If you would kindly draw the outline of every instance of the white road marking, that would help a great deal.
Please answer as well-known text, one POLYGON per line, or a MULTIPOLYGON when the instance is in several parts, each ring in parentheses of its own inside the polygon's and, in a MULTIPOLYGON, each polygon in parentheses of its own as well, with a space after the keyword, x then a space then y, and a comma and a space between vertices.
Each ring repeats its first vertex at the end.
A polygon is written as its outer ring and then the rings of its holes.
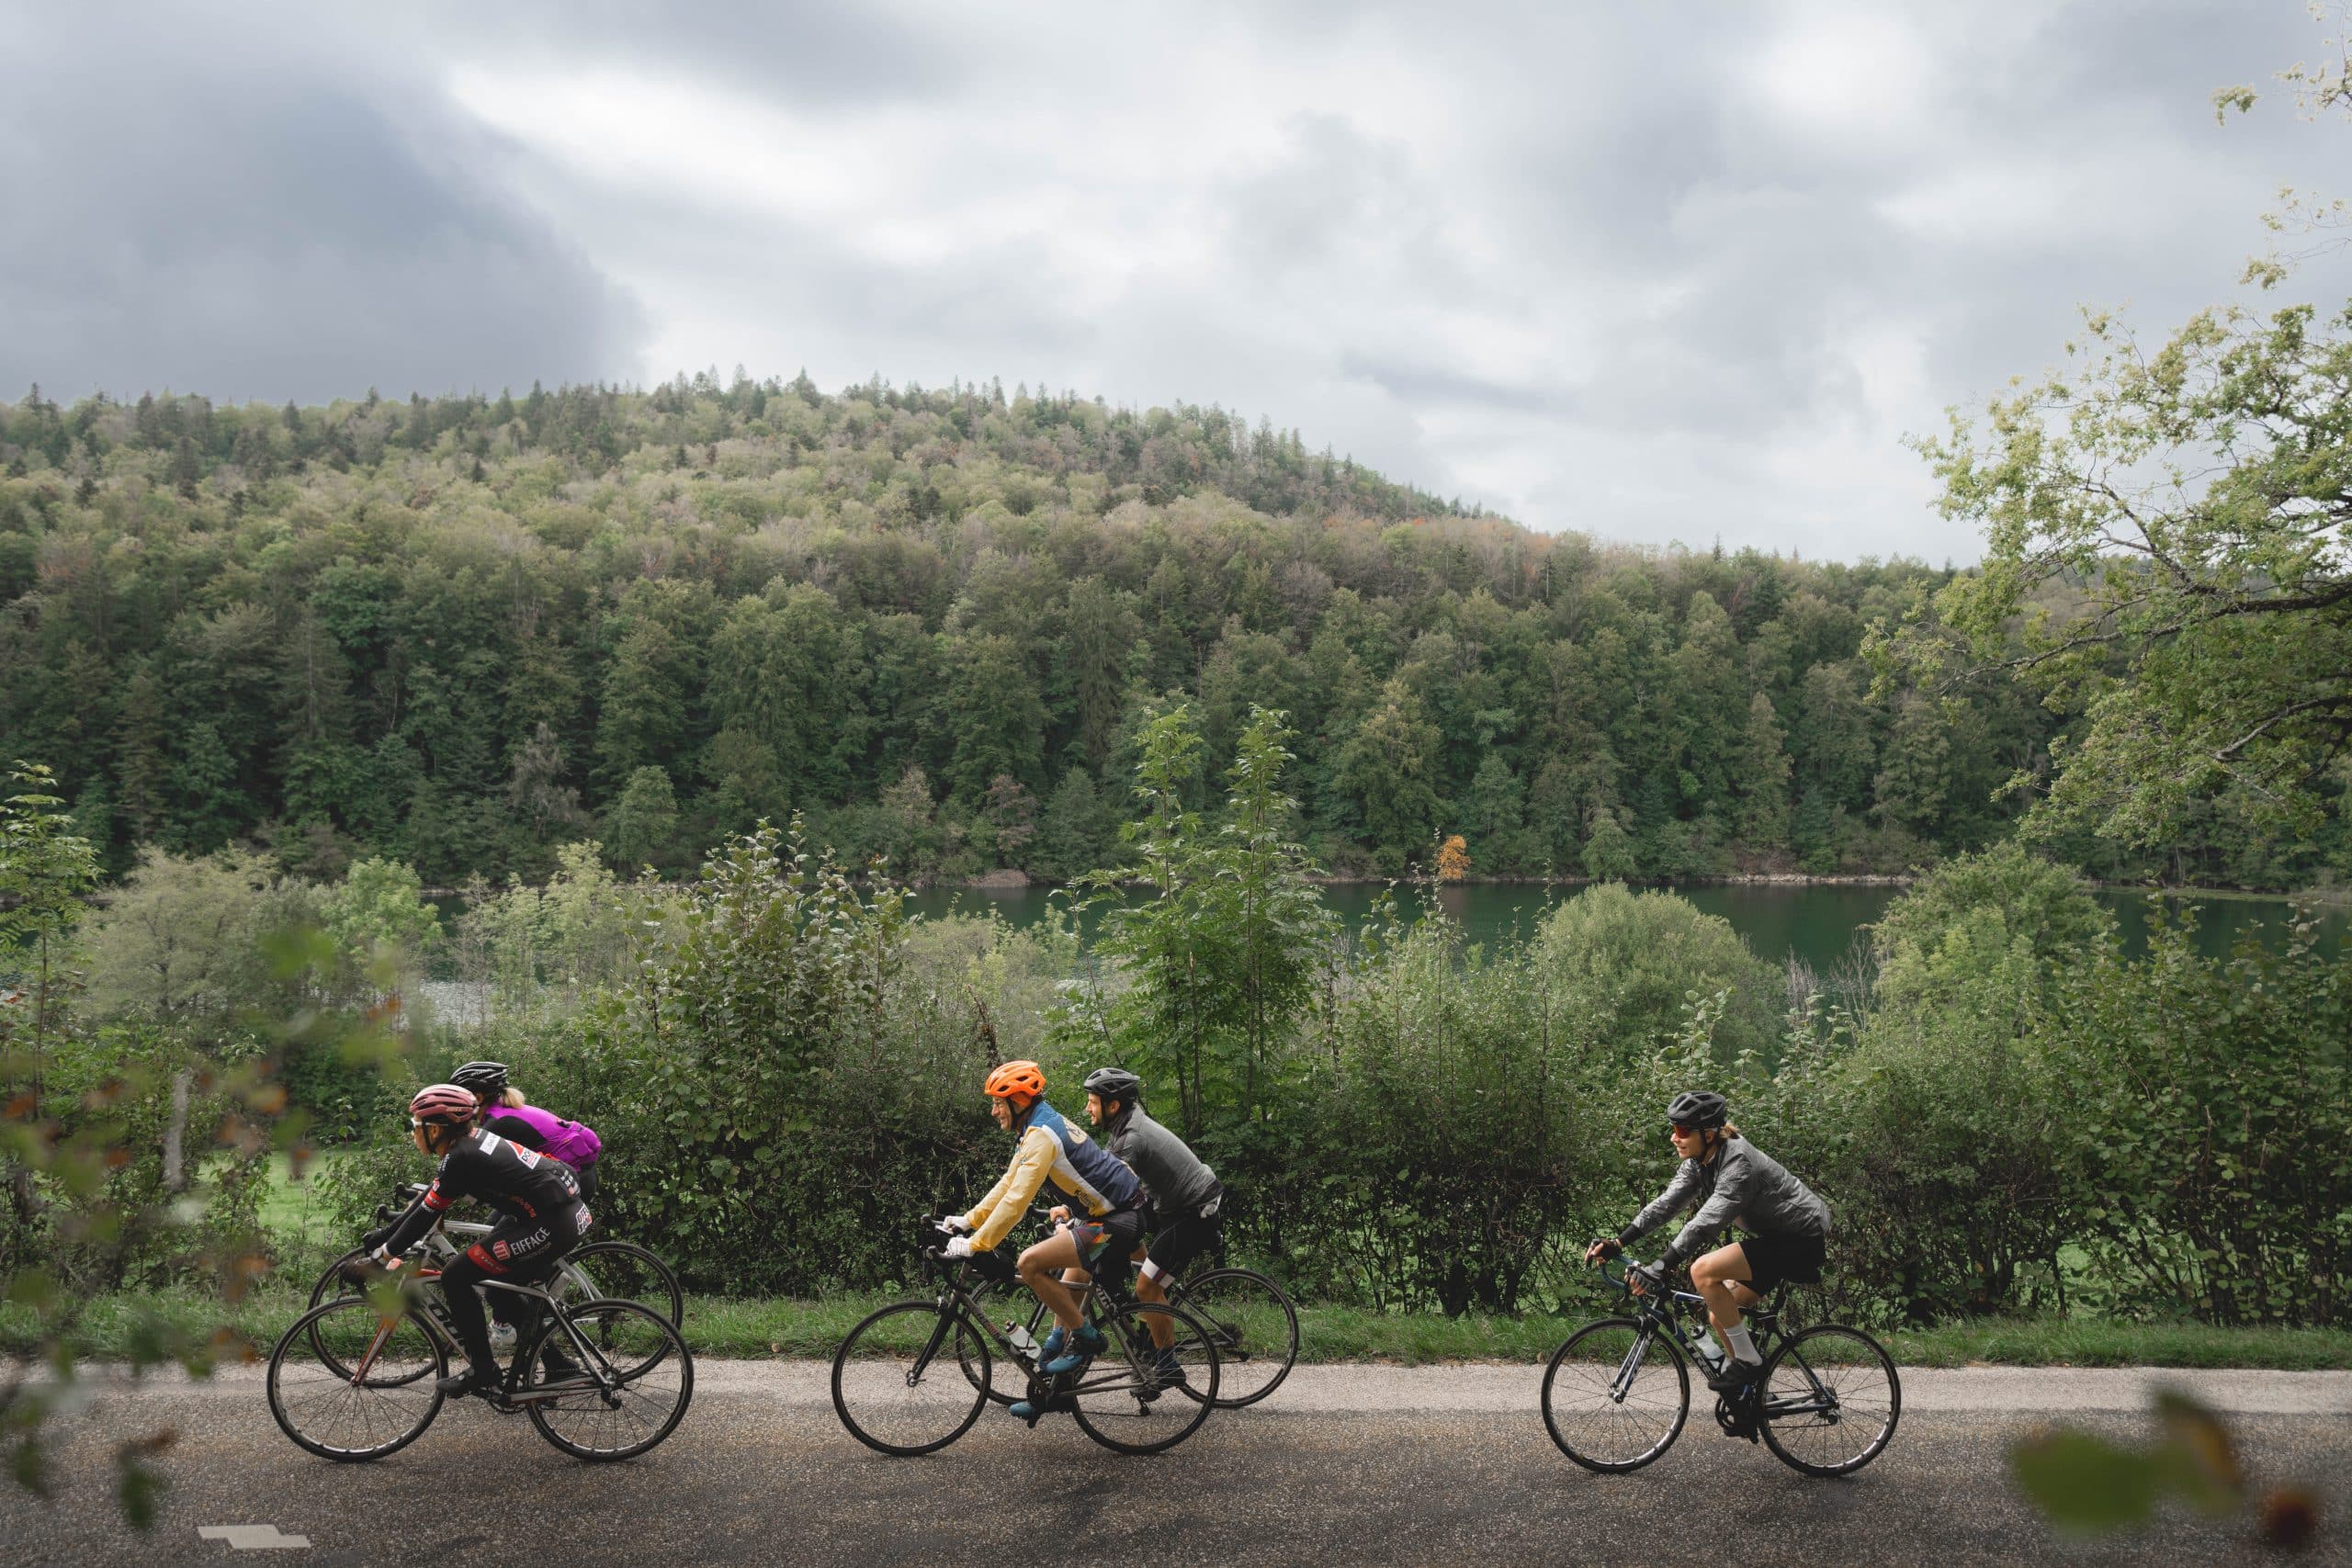
POLYGON ((307 1536, 283 1534, 275 1524, 252 1525, 238 1525, 199 1527, 198 1533, 201 1540, 223 1541, 238 1551, 283 1549, 308 1549, 311 1543, 307 1536))

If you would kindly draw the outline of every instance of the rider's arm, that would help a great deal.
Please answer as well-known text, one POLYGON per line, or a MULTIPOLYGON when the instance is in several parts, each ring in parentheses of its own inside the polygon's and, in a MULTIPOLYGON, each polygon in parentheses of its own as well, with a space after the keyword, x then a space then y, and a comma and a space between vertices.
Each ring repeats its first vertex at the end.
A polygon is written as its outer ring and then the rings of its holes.
POLYGON ((1664 1192, 1643 1209, 1618 1235, 1620 1245, 1628 1246, 1657 1227, 1672 1215, 1690 1203, 1702 1182, 1702 1173, 1697 1161, 1684 1160, 1664 1192))
POLYGON ((1713 1193, 1679 1232, 1660 1260, 1668 1269, 1675 1266, 1701 1251, 1720 1230, 1745 1211, 1754 1194, 1757 1174, 1755 1168, 1736 1152, 1736 1145, 1727 1142, 1719 1156, 1719 1166, 1713 1193))
POLYGON ((453 1200, 444 1190, 443 1182, 436 1174, 436 1179, 400 1220, 390 1235, 374 1254, 379 1261, 388 1262, 398 1258, 424 1235, 450 1206, 453 1200))
POLYGON ((1005 1175, 965 1218, 973 1230, 972 1246, 975 1251, 989 1251, 1018 1223, 1054 1166, 1059 1151, 1054 1134, 1040 1126, 1025 1131, 1005 1175))

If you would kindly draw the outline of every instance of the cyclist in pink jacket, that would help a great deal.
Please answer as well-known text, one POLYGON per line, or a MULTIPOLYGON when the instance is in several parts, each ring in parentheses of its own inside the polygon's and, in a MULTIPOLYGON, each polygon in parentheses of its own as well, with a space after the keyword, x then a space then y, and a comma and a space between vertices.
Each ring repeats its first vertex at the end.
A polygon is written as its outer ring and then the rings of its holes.
POLYGON ((596 1168, 603 1149, 599 1136, 588 1125, 527 1104, 521 1091, 509 1086, 507 1066, 495 1061, 479 1060, 461 1065, 451 1076, 450 1082, 472 1091, 481 1103, 481 1123, 485 1130, 522 1145, 550 1156, 571 1167, 576 1174, 583 1201, 594 1202, 599 1186, 596 1168))

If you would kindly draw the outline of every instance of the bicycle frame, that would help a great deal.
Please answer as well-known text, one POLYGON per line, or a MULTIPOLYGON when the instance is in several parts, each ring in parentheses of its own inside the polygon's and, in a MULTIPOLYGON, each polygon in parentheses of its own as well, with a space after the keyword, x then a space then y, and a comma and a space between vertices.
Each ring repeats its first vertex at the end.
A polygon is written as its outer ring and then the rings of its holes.
MULTIPOLYGON (((402 1313, 380 1317, 377 1332, 352 1373, 351 1383, 358 1385, 403 1317, 413 1318, 447 1352, 461 1359, 467 1354, 439 1310, 421 1294, 426 1281, 439 1282, 440 1270, 421 1268, 398 1286, 402 1298, 402 1313)), ((544 1290, 492 1280, 481 1280, 479 1288, 501 1291, 538 1302, 581 1357, 582 1374, 594 1379, 593 1385, 609 1400, 619 1381, 606 1358, 581 1334, 560 1301, 544 1290)), ((514 1407, 582 1392, 588 1386, 575 1378, 529 1390, 519 1389, 525 1356, 531 1347, 518 1343, 515 1359, 505 1371, 497 1397, 514 1407)))
MULTIPOLYGON (((1687 1327, 1677 1318, 1706 1316, 1706 1301, 1694 1292, 1668 1290, 1661 1296, 1649 1293, 1634 1294, 1623 1270, 1611 1281, 1634 1300, 1634 1315, 1642 1326, 1611 1385, 1611 1399, 1622 1404, 1653 1335, 1662 1332, 1693 1360, 1704 1364, 1699 1329, 1687 1327)), ((1802 1373, 1814 1396, 1809 1400, 1786 1398, 1764 1402, 1758 1390, 1758 1407, 1763 1414, 1773 1416, 1836 1414, 1840 1406, 1834 1390, 1825 1385, 1801 1353, 1792 1353, 1786 1361, 1802 1373)), ((1786 1337, 1780 1326, 1781 1292, 1777 1290, 1743 1312, 1760 1356, 1770 1359, 1770 1346, 1786 1337)))

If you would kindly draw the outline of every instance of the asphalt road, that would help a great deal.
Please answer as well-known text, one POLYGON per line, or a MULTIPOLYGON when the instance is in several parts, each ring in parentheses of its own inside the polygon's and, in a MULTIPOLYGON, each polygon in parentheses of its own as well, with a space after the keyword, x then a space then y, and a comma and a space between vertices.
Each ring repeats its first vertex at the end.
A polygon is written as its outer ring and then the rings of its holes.
MULTIPOLYGON (((826 1404, 821 1369, 804 1364, 705 1362, 688 1420, 662 1450, 625 1465, 584 1466, 540 1441, 525 1418, 455 1404, 411 1448, 374 1465, 334 1465, 305 1456, 277 1431, 253 1373, 108 1389, 80 1419, 60 1461, 72 1482, 52 1503, 0 1489, 0 1564, 249 1562, 315 1564, 476 1561, 548 1568, 614 1564, 1034 1562, 1491 1564, 1696 1560, 1758 1564, 2279 1562, 2252 1546, 2250 1525, 2168 1513, 2148 1535, 2091 1546, 2053 1541, 2005 1481, 2004 1445, 2018 1432, 2054 1418, 2129 1437, 2146 1430, 2143 1375, 2059 1371, 1911 1372, 1896 1438, 1876 1464, 1847 1481, 1810 1481, 1707 1425, 1702 1410, 1668 1456, 1633 1477, 1596 1478, 1570 1465, 1549 1443, 1535 1407, 1535 1368, 1304 1368, 1265 1407, 1216 1416, 1184 1446, 1160 1457, 1124 1458, 1101 1450, 1062 1417, 1030 1431, 994 1410, 959 1444, 926 1460, 886 1460, 850 1440, 826 1404), (121 1525, 110 1491, 112 1444, 163 1427, 177 1432, 161 1522, 144 1537, 121 1525), (309 1546, 242 1550, 203 1529, 267 1526, 309 1546), (1692 1554, 1679 1545, 1695 1535, 1723 1543, 1692 1554)), ((2223 1408, 2257 1478, 2309 1484, 2323 1499, 2323 1536, 2300 1561, 2352 1562, 2352 1374, 2220 1373, 2180 1378, 2223 1408)))

